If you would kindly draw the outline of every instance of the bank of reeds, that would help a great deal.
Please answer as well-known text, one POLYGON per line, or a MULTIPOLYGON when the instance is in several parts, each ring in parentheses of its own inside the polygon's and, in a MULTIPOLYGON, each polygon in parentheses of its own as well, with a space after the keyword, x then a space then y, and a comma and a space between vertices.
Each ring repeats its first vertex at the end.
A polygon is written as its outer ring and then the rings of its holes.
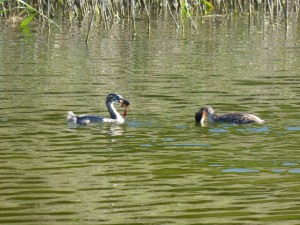
POLYGON ((268 16, 272 22, 279 18, 286 19, 298 13, 300 8, 300 0, 0 0, 0 17, 7 19, 17 17, 21 19, 21 26, 27 26, 33 20, 39 19, 49 21, 53 23, 53 18, 66 18, 72 20, 76 19, 81 20, 88 17, 91 20, 90 27, 95 18, 103 24, 105 29, 108 29, 108 23, 117 20, 122 20, 126 19, 130 21, 135 32, 135 24, 136 18, 144 19, 150 22, 152 16, 158 13, 163 13, 169 16, 179 29, 182 19, 189 19, 196 30, 197 30, 193 20, 210 15, 221 15, 228 16, 234 14, 246 14, 250 16, 254 16, 259 13, 268 16))

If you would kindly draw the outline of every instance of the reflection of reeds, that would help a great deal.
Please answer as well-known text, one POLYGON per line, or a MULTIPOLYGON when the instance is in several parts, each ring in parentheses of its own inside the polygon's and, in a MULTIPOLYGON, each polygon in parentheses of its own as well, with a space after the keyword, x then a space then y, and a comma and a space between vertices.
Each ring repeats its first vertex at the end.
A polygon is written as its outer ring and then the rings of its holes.
POLYGON ((23 26, 26 26, 32 19, 37 18, 54 22, 50 18, 56 17, 60 18, 76 19, 81 20, 86 17, 94 18, 101 22, 104 28, 108 29, 110 24, 116 20, 128 19, 131 21, 134 32, 136 28, 135 25, 136 18, 145 18, 148 22, 149 30, 150 26, 151 15, 159 13, 170 16, 178 29, 185 19, 189 19, 193 28, 197 30, 195 22, 195 18, 212 15, 246 14, 253 16, 258 13, 269 16, 272 23, 277 18, 281 17, 286 19, 291 16, 299 12, 300 6, 300 0, 26 0, 0 0, 0 16, 7 18, 18 16, 23 17, 23 26))

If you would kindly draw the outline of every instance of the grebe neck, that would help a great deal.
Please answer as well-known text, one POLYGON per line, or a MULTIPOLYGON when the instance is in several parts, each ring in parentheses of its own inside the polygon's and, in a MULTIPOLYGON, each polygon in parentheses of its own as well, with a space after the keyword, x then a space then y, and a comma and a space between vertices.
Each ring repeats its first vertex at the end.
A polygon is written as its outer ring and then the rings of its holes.
POLYGON ((116 120, 118 122, 124 122, 124 119, 123 118, 118 112, 115 108, 113 104, 115 103, 113 102, 111 102, 107 101, 106 104, 108 110, 110 114, 111 118, 112 119, 116 120))

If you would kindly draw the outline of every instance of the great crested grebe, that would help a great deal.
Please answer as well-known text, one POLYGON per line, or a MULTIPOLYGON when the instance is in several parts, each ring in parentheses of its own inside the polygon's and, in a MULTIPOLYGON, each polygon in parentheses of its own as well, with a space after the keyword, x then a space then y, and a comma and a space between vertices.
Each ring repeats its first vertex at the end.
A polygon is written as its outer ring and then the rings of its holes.
POLYGON ((129 101, 124 98, 120 95, 116 94, 109 94, 106 99, 106 106, 110 114, 111 118, 103 117, 102 116, 84 115, 76 116, 72 111, 68 112, 67 117, 67 121, 74 124, 85 125, 91 123, 111 122, 115 122, 120 124, 124 123, 126 114, 127 107, 130 105, 129 101), (113 104, 117 102, 122 104, 120 106, 125 108, 125 110, 123 116, 123 117, 118 113, 113 104))
POLYGON ((259 123, 260 124, 265 122, 265 121, 256 116, 252 114, 242 112, 228 113, 220 115, 217 115, 213 109, 209 106, 206 106, 202 108, 195 114, 195 119, 196 123, 200 123, 202 124, 207 119, 208 122, 223 122, 239 124, 255 123, 259 123))

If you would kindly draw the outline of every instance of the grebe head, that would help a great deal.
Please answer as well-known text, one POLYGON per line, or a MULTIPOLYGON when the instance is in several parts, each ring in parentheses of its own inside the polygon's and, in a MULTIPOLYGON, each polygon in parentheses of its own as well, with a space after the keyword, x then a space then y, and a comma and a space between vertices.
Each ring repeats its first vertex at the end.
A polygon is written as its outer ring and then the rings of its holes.
POLYGON ((117 119, 117 121, 122 122, 124 122, 124 119, 126 116, 128 106, 129 108, 130 102, 122 96, 117 94, 109 94, 106 99, 106 105, 110 114, 112 119, 117 119), (115 109, 113 106, 113 103, 117 103, 115 102, 121 103, 121 107, 125 108, 125 110, 123 114, 123 119, 120 115, 115 109))
POLYGON ((106 99, 106 102, 109 103, 113 103, 117 102, 121 103, 121 106, 124 107, 128 107, 130 104, 130 102, 122 96, 117 94, 109 94, 106 99))
POLYGON ((204 122, 207 117, 209 121, 213 121, 215 116, 215 111, 209 106, 205 106, 202 108, 197 112, 196 111, 195 118, 195 122, 198 123, 204 123, 204 122))

